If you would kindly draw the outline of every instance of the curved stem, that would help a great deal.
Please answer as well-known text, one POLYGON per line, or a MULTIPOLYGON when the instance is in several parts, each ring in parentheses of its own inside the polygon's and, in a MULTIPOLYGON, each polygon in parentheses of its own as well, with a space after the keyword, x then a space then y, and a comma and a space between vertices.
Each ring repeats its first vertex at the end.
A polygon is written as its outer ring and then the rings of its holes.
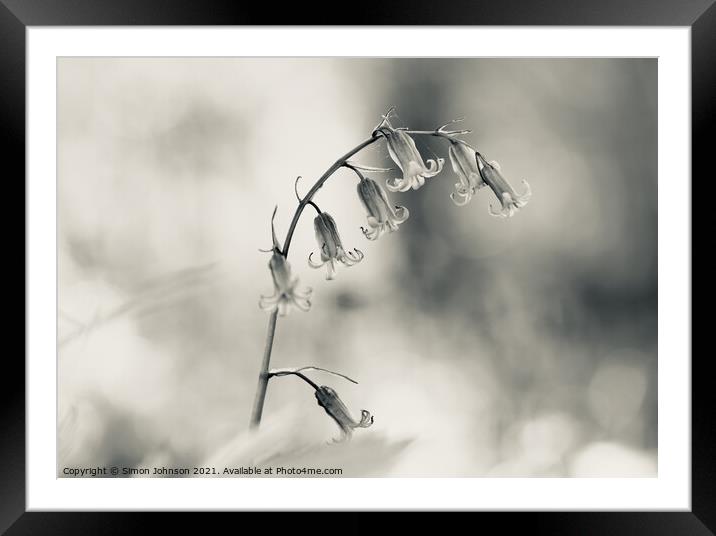
MULTIPOLYGON (((312 203, 312 199, 325 182, 339 169, 344 165, 347 160, 366 147, 378 140, 380 136, 374 135, 359 144, 337 160, 317 181, 299 203, 289 226, 282 250, 284 257, 287 257, 294 232, 303 211, 308 204, 312 203)), ((269 371, 270 362, 277 320, 277 311, 273 311, 269 319, 265 347, 250 423, 250 428, 256 428, 260 425, 268 384, 270 378, 269 371)))
POLYGON ((346 375, 333 371, 324 368, 313 366, 305 366, 300 368, 288 369, 274 369, 269 371, 269 377, 278 376, 283 376, 291 374, 296 374, 307 370, 324 372, 330 374, 340 377, 355 384, 358 384, 358 382, 346 375))
POLYGON ((364 180, 364 177, 360 170, 352 165, 348 163, 344 163, 344 167, 351 170, 356 173, 356 174, 361 181, 364 180))
MULTIPOLYGON (((385 135, 376 129, 371 137, 362 142, 335 161, 317 181, 299 203, 289 226, 282 250, 283 256, 287 258, 292 239, 299 220, 306 206, 312 204, 312 199, 325 182, 353 156, 385 135)), ((271 376, 269 372, 270 361, 277 320, 277 312, 273 311, 269 319, 265 348, 250 423, 250 428, 257 428, 260 424, 269 380, 271 376)), ((453 141, 457 141, 447 132, 439 130, 427 131, 416 131, 406 130, 406 133, 416 135, 428 135, 440 137, 453 141)), ((347 166, 355 171, 355 167, 347 166)), ((459 131, 451 134, 463 133, 459 131)))
POLYGON ((351 150, 340 158, 321 176, 304 197, 297 208, 289 227, 283 247, 283 254, 287 258, 289 249, 296 226, 304 209, 309 203, 318 191, 333 173, 343 166, 347 160, 366 147, 378 140, 380 136, 372 136, 351 150))
POLYGON ((290 372, 269 373, 269 377, 277 376, 281 376, 294 375, 300 378, 307 383, 317 392, 320 388, 316 383, 299 371, 292 371, 290 372))
POLYGON ((308 201, 308 205, 312 206, 314 208, 318 215, 321 215, 322 213, 321 209, 317 206, 317 204, 312 201, 308 201))

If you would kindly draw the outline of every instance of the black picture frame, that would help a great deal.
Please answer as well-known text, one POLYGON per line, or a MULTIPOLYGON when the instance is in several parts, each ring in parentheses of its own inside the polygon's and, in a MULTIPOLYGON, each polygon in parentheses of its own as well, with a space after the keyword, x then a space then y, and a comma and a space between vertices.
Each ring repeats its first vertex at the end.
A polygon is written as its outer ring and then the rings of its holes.
MULTIPOLYGON (((690 26, 692 43, 692 176, 708 184, 709 134, 713 134, 716 103, 716 4, 711 0, 553 0, 549 2, 522 0, 468 0, 441 2, 410 0, 373 2, 344 15, 337 4, 284 4, 279 10, 266 3, 245 3, 233 0, 0 0, 0 126, 5 164, 2 175, 6 186, 20 189, 25 172, 25 47, 27 26, 140 25, 278 25, 290 24, 409 25, 501 25, 690 26)), ((477 513, 472 526, 475 531, 509 533, 526 530, 542 534, 595 534, 704 535, 716 533, 716 445, 712 414, 715 398, 707 368, 710 355, 692 353, 692 508, 690 512, 569 512, 477 513)), ((11 535, 32 534, 119 534, 145 532, 148 527, 159 525, 165 531, 175 524, 186 530, 211 531, 217 517, 224 522, 229 514, 215 516, 186 514, 25 512, 25 404, 24 361, 19 352, 8 352, 4 357, 3 388, 0 392, 0 533, 11 535)), ((321 517, 321 525, 312 519, 306 526, 359 533, 378 529, 374 514, 353 512, 339 520, 321 517)), ((296 521, 284 515, 272 514, 270 530, 294 529, 296 521)), ((444 520, 415 516, 423 529, 446 530, 444 520)), ((18 205, 19 196, 25 197, 24 187, 17 195, 6 195, 6 208, 18 205)), ((17 228, 17 221, 7 209, 3 213, 7 230, 17 228)), ((6 267, 21 271, 7 248, 6 267)), ((8 232, 4 239, 19 239, 19 233, 8 232)), ((23 259, 23 278, 28 267, 23 259)), ((10 292, 20 286, 8 284, 10 292)), ((692 186, 675 184, 675 189, 692 186)))

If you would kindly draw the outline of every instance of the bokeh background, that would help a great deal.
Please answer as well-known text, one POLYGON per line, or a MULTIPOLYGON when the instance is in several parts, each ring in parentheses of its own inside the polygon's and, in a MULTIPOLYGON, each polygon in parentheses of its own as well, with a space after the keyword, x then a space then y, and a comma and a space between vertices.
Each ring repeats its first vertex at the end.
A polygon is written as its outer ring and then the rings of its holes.
MULTIPOLYGON (((58 60, 58 253, 59 257, 58 364, 58 465, 62 466, 299 466, 343 468, 344 476, 657 476, 657 65, 655 59, 583 59, 65 58, 58 60), (532 184, 533 200, 510 220, 492 218, 487 211, 495 196, 485 187, 468 206, 455 207, 449 197, 456 179, 449 165, 419 191, 392 195, 393 201, 409 208, 411 216, 398 232, 369 243, 359 230, 366 217, 355 193, 356 179, 349 171, 338 171, 315 198, 337 220, 345 245, 363 250, 366 259, 329 282, 305 260, 316 247, 310 209, 299 223, 289 258, 302 284, 314 287, 313 310, 279 319, 272 367, 316 365, 357 378, 359 386, 319 372, 312 378, 336 389, 355 416, 365 407, 376 417, 372 428, 358 430, 350 443, 331 443, 340 434, 305 384, 292 376, 271 380, 260 433, 247 433, 268 316, 258 308, 259 294, 272 294, 267 255, 257 250, 270 247, 270 214, 278 204, 277 229, 283 237, 296 204, 292 185, 298 175, 302 192, 338 157, 370 135, 381 114, 394 104, 401 126, 428 130, 461 116, 474 132, 466 137, 521 191, 521 178, 532 184)), ((370 146, 355 160, 368 165, 391 166, 383 141, 370 146)), ((447 157, 445 140, 420 138, 417 145, 426 158, 447 157)))

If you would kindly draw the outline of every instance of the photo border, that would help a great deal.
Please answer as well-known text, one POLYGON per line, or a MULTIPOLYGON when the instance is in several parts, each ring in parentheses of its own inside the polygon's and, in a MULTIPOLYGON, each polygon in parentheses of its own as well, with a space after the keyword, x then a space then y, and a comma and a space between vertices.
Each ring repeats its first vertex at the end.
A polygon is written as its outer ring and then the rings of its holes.
MULTIPOLYGON (((596 2, 557 0, 544 7, 514 0, 507 2, 454 2, 438 11, 426 2, 384 2, 366 9, 352 24, 553 25, 631 25, 690 26, 692 34, 692 175, 699 172, 705 182, 708 135, 713 131, 714 108, 713 89, 716 85, 716 8, 712 0, 700 2, 658 1, 620 1, 596 2)), ((0 102, 4 145, 12 167, 6 178, 25 173, 25 31, 27 26, 102 25, 175 25, 316 23, 335 24, 339 17, 328 8, 322 20, 297 6, 296 12, 241 5, 231 2, 205 2, 174 0, 170 3, 126 1, 0 0, 0 62, 5 96, 0 102)), ((519 527, 550 534, 710 534, 708 527, 716 527, 716 459, 713 455, 716 446, 711 415, 714 399, 705 357, 692 358, 692 511, 680 513, 520 513, 481 514, 481 529, 496 523, 500 530, 519 527)), ((136 513, 53 513, 25 511, 25 389, 24 382, 7 380, 0 401, 2 405, 3 455, 0 471, 0 532, 11 526, 9 534, 35 533, 41 531, 106 532, 120 524, 123 530, 135 532, 147 527, 147 518, 157 520, 157 514, 136 513)), ((6 378, 24 377, 24 363, 12 353, 6 360, 6 378)), ((371 514, 351 513, 346 527, 371 530, 371 514)), ((183 514, 178 519, 184 529, 195 527, 207 529, 206 521, 190 521, 183 514)), ((276 516, 272 522, 272 530, 278 529, 287 516, 276 516)), ((162 514, 162 526, 167 529, 168 517, 162 514)))

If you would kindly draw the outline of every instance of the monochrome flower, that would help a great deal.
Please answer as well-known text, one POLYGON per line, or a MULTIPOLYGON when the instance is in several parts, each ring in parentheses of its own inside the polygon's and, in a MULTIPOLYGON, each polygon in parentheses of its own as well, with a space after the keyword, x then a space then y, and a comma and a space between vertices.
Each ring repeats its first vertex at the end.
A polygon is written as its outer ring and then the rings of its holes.
POLYGON ((357 188, 359 197, 367 213, 367 222, 369 229, 361 228, 365 236, 370 240, 377 240, 382 234, 396 231, 399 225, 407 220, 409 215, 408 209, 404 207, 391 204, 386 192, 377 182, 369 178, 362 176, 357 188))
POLYGON ((311 260, 314 253, 309 254, 308 261, 309 265, 313 268, 319 268, 323 266, 327 266, 327 272, 326 279, 330 280, 334 278, 336 273, 336 262, 340 262, 346 266, 351 266, 359 262, 364 258, 364 254, 360 250, 346 251, 343 246, 334 220, 327 212, 320 212, 314 219, 315 236, 320 250, 320 262, 311 260))
POLYGON ((364 172, 386 172, 395 170, 357 164, 349 160, 367 146, 378 141, 381 136, 385 138, 390 158, 402 172, 402 176, 387 180, 384 187, 391 192, 404 192, 421 188, 428 179, 441 172, 445 162, 444 158, 423 159, 412 136, 433 136, 449 142, 448 152, 452 168, 457 176, 455 190, 450 196, 455 205, 462 206, 470 202, 480 188, 489 186, 501 203, 500 211, 490 205, 490 213, 495 216, 507 218, 526 205, 531 197, 531 188, 524 180, 525 192, 519 195, 503 176, 499 165, 494 161, 489 162, 477 151, 458 137, 472 132, 451 127, 463 118, 453 120, 433 130, 412 130, 402 127, 393 127, 390 120, 395 113, 394 107, 389 109, 367 139, 340 158, 318 179, 305 196, 300 195, 298 189, 299 176, 293 185, 298 204, 285 239, 283 249, 279 245, 274 227, 275 209, 271 220, 273 244, 272 249, 263 251, 272 253, 269 268, 274 286, 274 295, 261 297, 259 304, 261 308, 272 313, 259 383, 251 420, 252 429, 260 424, 268 379, 290 375, 300 378, 311 387, 318 404, 336 422, 342 433, 342 440, 350 439, 355 429, 370 427, 375 420, 370 412, 362 409, 358 421, 353 417, 334 389, 324 385, 320 386, 306 374, 310 371, 328 373, 354 383, 358 383, 346 375, 313 365, 278 369, 268 369, 276 326, 276 314, 285 315, 295 308, 307 312, 311 306, 311 288, 298 289, 298 278, 293 276, 287 257, 290 243, 304 209, 310 204, 315 210, 314 226, 320 259, 314 260, 314 251, 308 257, 309 266, 316 269, 327 266, 326 280, 335 278, 338 262, 350 267, 363 260, 364 254, 358 249, 345 251, 333 217, 319 208, 313 200, 316 193, 338 169, 345 167, 356 173, 359 179, 357 191, 360 200, 366 211, 368 228, 360 228, 368 240, 376 240, 385 233, 395 232, 409 217, 408 208, 392 204, 385 189, 375 180, 365 177, 364 172))
POLYGON ((449 148, 449 157, 454 171, 458 176, 459 182, 455 184, 456 191, 450 197, 456 205, 461 206, 469 203, 476 191, 486 185, 480 174, 477 161, 477 155, 475 150, 463 142, 451 140, 451 144, 449 148))
POLYGON ((502 206, 501 210, 497 211, 490 204, 490 214, 499 217, 509 217, 513 216, 516 210, 525 207, 531 196, 531 188, 526 180, 522 180, 526 191, 522 194, 517 194, 513 187, 502 176, 500 167, 498 163, 494 161, 488 162, 477 152, 477 161, 481 176, 483 180, 493 191, 500 201, 502 206))
POLYGON ((361 417, 358 422, 353 418, 345 405, 341 400, 335 390, 327 386, 320 386, 306 375, 306 371, 319 371, 340 377, 355 384, 359 383, 346 375, 316 366, 304 366, 299 368, 287 368, 275 369, 268 371, 268 378, 292 375, 297 376, 313 388, 317 402, 338 425, 343 433, 343 439, 350 439, 354 428, 367 428, 373 424, 373 418, 368 410, 361 410, 361 417))
POLYGON ((268 265, 273 279, 275 293, 270 296, 261 296, 259 304, 262 309, 268 312, 272 312, 278 310, 280 316, 284 316, 289 313, 293 306, 305 312, 309 310, 311 305, 310 297, 311 297, 312 290, 309 286, 302 290, 298 289, 298 279, 292 276, 290 265, 284 256, 275 250, 268 265))
POLYGON ((274 285, 274 294, 270 296, 261 296, 259 303, 260 308, 268 312, 273 312, 277 310, 280 316, 284 316, 290 312, 293 307, 305 312, 311 308, 311 296, 312 290, 309 286, 302 290, 298 290, 298 277, 293 277, 290 265, 280 249, 273 225, 276 210, 274 210, 272 221, 272 228, 273 246, 271 259, 268 264, 274 285))
POLYGON ((353 418, 345 405, 339 397, 336 391, 330 387, 326 386, 320 386, 315 392, 315 396, 319 405, 324 408, 326 412, 338 425, 343 433, 343 438, 348 439, 352 436, 353 430, 357 428, 366 428, 371 426, 374 421, 373 416, 366 410, 361 410, 361 417, 358 422, 353 418))
POLYGON ((436 160, 431 159, 427 160, 427 166, 420 154, 413 139, 403 130, 391 128, 388 124, 380 129, 386 138, 390 157, 399 167, 403 173, 403 177, 386 180, 386 187, 392 192, 405 192, 412 188, 416 190, 423 186, 426 178, 434 177, 443 169, 444 159, 440 158, 436 160))

